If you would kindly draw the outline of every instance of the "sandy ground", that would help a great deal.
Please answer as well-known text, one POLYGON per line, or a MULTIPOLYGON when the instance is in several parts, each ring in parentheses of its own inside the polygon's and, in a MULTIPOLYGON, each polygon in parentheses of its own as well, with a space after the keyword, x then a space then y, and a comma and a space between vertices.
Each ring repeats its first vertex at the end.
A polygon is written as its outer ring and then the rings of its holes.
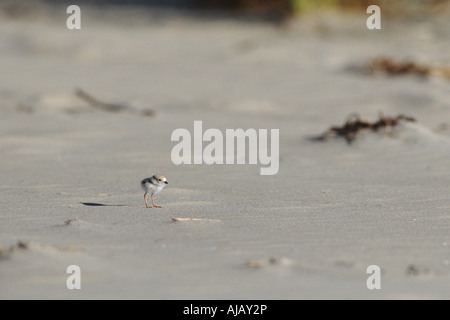
POLYGON ((348 65, 360 64, 377 55, 450 64, 449 19, 436 17, 412 21, 383 21, 381 31, 369 31, 365 26, 366 15, 306 17, 284 27, 225 19, 192 18, 169 13, 141 12, 131 16, 119 11, 97 11, 82 7, 82 30, 70 31, 65 27, 65 11, 16 19, 0 17, 0 227, 0 299, 308 299, 407 299, 450 298, 450 172, 450 80, 437 77, 424 79, 413 76, 394 77, 364 75, 348 71, 348 65), (280 129, 280 170, 275 176, 260 176, 259 165, 173 165, 171 133, 178 128, 193 130, 193 120, 202 120, 204 128, 280 129), (387 115, 407 114, 419 120, 386 133, 362 134, 352 146, 338 139, 320 143, 306 139, 342 122, 352 111, 374 121, 380 111, 387 115), (165 174, 170 184, 155 199, 162 209, 146 209, 139 181, 158 172, 165 174), (73 94, 78 87, 103 101, 129 106, 124 112, 109 112, 94 108, 73 94), (382 270, 381 290, 368 290, 366 267, 377 264, 382 270), (81 269, 81 290, 67 290, 67 266, 78 265, 81 269), (171 221, 174 217, 212 219, 220 221, 171 221), (156 111, 155 118, 140 114, 146 107, 156 111))

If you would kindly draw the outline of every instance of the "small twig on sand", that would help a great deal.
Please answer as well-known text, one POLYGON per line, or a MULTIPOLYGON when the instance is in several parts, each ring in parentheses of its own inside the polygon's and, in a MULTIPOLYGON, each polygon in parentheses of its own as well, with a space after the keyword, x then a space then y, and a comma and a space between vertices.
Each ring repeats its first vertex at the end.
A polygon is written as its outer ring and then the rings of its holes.
POLYGON ((78 97, 86 102, 93 107, 109 112, 116 112, 127 111, 133 113, 139 113, 145 116, 152 117, 156 115, 155 111, 151 109, 144 109, 140 111, 131 108, 125 105, 119 104, 105 103, 95 98, 91 95, 80 89, 76 89, 75 93, 78 97))
POLYGON ((172 221, 205 221, 220 222, 221 220, 214 219, 210 219, 194 218, 172 218, 172 221))
POLYGON ((92 96, 80 89, 76 89, 75 93, 78 97, 86 102, 93 107, 98 108, 105 111, 114 112, 123 111, 127 107, 123 105, 115 104, 105 103, 98 100, 92 96))

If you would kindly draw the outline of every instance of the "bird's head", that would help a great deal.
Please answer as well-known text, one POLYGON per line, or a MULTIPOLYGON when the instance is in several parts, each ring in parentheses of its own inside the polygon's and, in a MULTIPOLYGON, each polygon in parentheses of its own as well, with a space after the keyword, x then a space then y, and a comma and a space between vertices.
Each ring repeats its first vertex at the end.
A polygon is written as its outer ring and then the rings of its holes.
POLYGON ((157 174, 153 177, 154 179, 158 185, 163 185, 168 184, 167 178, 165 176, 158 174, 157 174))

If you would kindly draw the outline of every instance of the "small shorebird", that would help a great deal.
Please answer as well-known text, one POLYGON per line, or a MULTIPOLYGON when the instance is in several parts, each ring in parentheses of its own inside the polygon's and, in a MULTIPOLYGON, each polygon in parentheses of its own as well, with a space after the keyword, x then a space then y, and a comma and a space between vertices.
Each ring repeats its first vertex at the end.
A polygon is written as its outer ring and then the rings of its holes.
POLYGON ((155 175, 149 178, 147 178, 141 181, 141 186, 144 191, 145 191, 144 197, 145 203, 147 208, 151 208, 152 206, 149 206, 147 202, 147 193, 151 193, 151 195, 152 203, 154 208, 161 208, 161 206, 156 206, 154 200, 153 196, 157 194, 163 189, 166 184, 168 184, 166 177, 162 175, 156 174, 155 175))

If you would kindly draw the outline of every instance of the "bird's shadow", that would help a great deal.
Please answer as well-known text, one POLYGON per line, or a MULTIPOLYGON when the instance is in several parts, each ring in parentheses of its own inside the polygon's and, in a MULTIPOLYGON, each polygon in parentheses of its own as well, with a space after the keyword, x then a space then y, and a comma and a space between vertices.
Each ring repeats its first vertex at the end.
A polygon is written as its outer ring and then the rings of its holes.
POLYGON ((80 203, 86 206, 114 206, 118 207, 123 206, 128 206, 130 205, 125 205, 117 204, 119 205, 111 204, 94 203, 92 202, 82 202, 80 203))

